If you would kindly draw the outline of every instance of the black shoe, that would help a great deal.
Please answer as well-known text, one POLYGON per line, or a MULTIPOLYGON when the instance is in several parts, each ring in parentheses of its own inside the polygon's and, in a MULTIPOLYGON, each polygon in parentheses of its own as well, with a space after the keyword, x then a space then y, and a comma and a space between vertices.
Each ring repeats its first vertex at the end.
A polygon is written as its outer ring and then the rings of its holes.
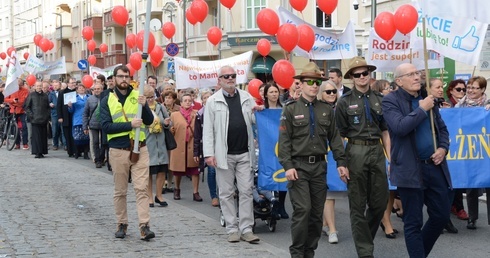
POLYGON ((77 159, 79 158, 79 154, 77 153, 78 154, 74 154, 74 158, 77 159))
POLYGON ((107 165, 108 171, 112 171, 112 168, 110 164, 107 165))
POLYGON ((467 228, 468 229, 475 230, 477 228, 476 225, 476 220, 469 219, 468 221, 467 228))
POLYGON ((140 226, 141 240, 147 240, 151 239, 155 237, 155 233, 151 231, 148 225, 145 225, 141 227, 140 226))
POLYGON ((446 231, 448 231, 450 233, 456 234, 458 233, 458 229, 454 226, 451 220, 449 220, 449 221, 445 227, 446 231))
POLYGON ((288 219, 289 217, 289 216, 284 207, 282 206, 280 210, 279 211, 279 212, 281 219, 288 219))
POLYGON ((163 207, 167 207, 168 205, 169 204, 165 201, 160 201, 157 197, 156 195, 155 198, 156 199, 154 199, 156 203, 158 203, 163 207))
POLYGON ((394 229, 393 228, 393 232, 389 233, 385 233, 385 229, 384 225, 381 223, 380 222, 380 226, 383 231, 383 234, 384 232, 386 237, 386 238, 393 239, 397 238, 396 237, 396 233, 398 233, 398 231, 394 229))
POLYGON ((96 168, 102 168, 102 163, 100 162, 96 162, 96 168))
POLYGON ((39 159, 37 158, 41 158, 41 155, 40 154, 36 154, 35 157, 35 158, 39 159))
POLYGON ((154 207, 154 203, 149 203, 149 207, 152 208, 154 207))
POLYGON ((118 226, 118 230, 115 234, 115 237, 118 238, 125 238, 127 230, 128 225, 126 224, 119 224, 118 226))

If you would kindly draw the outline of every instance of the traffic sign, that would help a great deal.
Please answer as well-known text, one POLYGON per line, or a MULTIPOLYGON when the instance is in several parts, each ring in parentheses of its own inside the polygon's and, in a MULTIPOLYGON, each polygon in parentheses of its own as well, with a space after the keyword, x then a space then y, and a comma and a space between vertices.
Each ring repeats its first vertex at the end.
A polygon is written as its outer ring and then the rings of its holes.
POLYGON ((168 43, 166 47, 166 51, 169 56, 176 56, 179 52, 179 48, 177 44, 175 43, 168 43))
POLYGON ((84 70, 88 68, 88 61, 84 59, 82 59, 78 61, 77 65, 80 70, 84 70))
POLYGON ((169 58, 168 62, 167 63, 167 69, 168 73, 172 73, 171 74, 175 73, 175 65, 173 59, 169 58))

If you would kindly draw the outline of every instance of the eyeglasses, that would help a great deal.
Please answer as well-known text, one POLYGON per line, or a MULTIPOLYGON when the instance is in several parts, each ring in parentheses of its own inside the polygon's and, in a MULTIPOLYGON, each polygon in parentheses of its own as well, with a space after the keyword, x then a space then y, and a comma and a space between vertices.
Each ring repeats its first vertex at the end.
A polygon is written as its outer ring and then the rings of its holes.
POLYGON ((328 95, 333 94, 337 94, 337 89, 332 89, 334 90, 324 90, 324 92, 328 95))
POLYGON ((477 87, 467 86, 467 90, 479 90, 482 88, 477 87))
POLYGON ((236 74, 227 74, 225 75, 221 75, 220 78, 229 79, 231 77, 233 79, 234 79, 236 78, 236 74))
POLYGON ((128 79, 131 77, 128 75, 116 75, 117 78, 122 79, 128 79))
POLYGON ((453 89, 457 91, 458 92, 462 92, 460 91, 466 92, 467 91, 466 88, 455 88, 453 89))
POLYGON ((308 84, 306 85, 312 86, 313 84, 317 84, 315 85, 320 86, 322 82, 323 81, 318 79, 316 80, 311 79, 307 80, 302 80, 302 82, 308 84))
POLYGON ((352 73, 352 76, 355 78, 360 78, 361 76, 361 75, 365 77, 369 75, 369 71, 367 69, 366 71, 359 73, 352 73))
POLYGON ((414 72, 408 73, 401 75, 400 75, 396 78, 400 78, 404 76, 411 77, 411 78, 415 76, 420 76, 421 74, 421 72, 420 71, 416 71, 414 72))
POLYGON ((154 99, 156 97, 154 96, 148 96, 145 98, 150 99, 154 99))

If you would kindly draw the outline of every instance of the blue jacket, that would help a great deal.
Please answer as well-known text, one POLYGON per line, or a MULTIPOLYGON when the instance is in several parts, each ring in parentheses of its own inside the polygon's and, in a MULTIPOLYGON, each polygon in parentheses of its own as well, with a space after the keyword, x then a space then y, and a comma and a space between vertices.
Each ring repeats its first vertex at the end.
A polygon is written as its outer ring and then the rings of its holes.
MULTIPOLYGON (((391 149, 390 180, 392 185, 400 187, 415 188, 419 188, 423 187, 423 179, 420 160, 417 152, 415 128, 423 121, 429 117, 424 110, 420 108, 412 109, 412 96, 402 88, 400 89, 389 94, 384 97, 382 103, 383 116, 388 126, 391 142, 391 149)), ((433 109, 437 148, 443 148, 449 151, 449 134, 446 126, 441 117, 438 107, 436 105, 433 109)), ((453 188, 446 159, 440 164, 449 187, 453 188)))
POLYGON ((85 104, 87 100, 90 95, 86 94, 82 97, 81 96, 77 94, 76 96, 77 102, 73 103, 71 108, 69 107, 68 106, 68 110, 72 115, 72 126, 83 125, 83 114, 85 106, 85 104))
POLYGON ((51 116, 53 118, 58 118, 57 113, 57 104, 58 98, 56 94, 56 90, 55 92, 54 90, 50 92, 48 96, 49 102, 54 104, 54 107, 52 108, 50 108, 51 116))

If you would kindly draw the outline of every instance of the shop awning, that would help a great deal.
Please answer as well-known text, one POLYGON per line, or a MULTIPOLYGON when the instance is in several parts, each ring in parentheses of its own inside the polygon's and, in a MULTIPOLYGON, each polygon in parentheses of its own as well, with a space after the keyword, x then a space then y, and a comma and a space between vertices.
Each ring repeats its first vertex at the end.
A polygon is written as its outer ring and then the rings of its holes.
POLYGON ((254 73, 272 73, 272 68, 276 61, 275 59, 269 56, 266 56, 265 58, 261 56, 258 56, 254 61, 252 65, 251 70, 254 73))

